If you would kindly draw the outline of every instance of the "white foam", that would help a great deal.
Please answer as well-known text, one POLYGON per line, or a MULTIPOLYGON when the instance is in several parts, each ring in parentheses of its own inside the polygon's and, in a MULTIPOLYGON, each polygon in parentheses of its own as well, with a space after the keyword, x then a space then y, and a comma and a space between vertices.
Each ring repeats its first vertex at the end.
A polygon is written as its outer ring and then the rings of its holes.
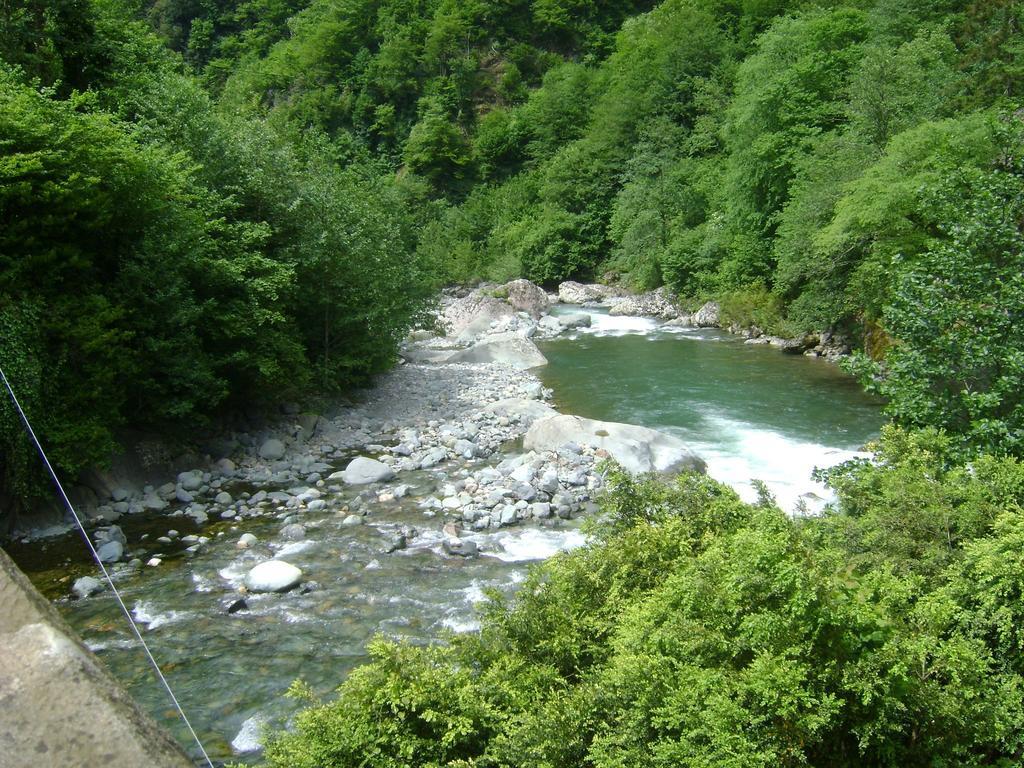
POLYGON ((499 550, 487 553, 505 562, 522 562, 546 559, 560 552, 573 550, 586 544, 586 537, 578 530, 559 530, 528 528, 520 528, 500 532, 493 535, 492 541, 499 545, 499 550))
POLYGON ((815 468, 828 468, 851 459, 868 455, 861 452, 791 438, 772 430, 758 428, 746 423, 718 416, 705 417, 713 425, 707 442, 691 442, 691 447, 707 462, 709 476, 733 487, 745 501, 757 501, 758 493, 752 482, 760 479, 775 497, 780 507, 791 514, 797 511, 801 500, 813 502, 811 507, 818 507, 834 499, 832 491, 811 477, 815 468))
POLYGON ((171 610, 163 612, 158 611, 150 601, 136 603, 132 612, 136 622, 145 625, 147 629, 151 631, 165 625, 177 622, 189 616, 188 612, 182 612, 171 610))
POLYGON ((469 586, 461 590, 466 602, 472 605, 485 601, 486 597, 481 583, 478 579, 474 579, 469 586))
POLYGON ((234 561, 218 571, 218 575, 227 581, 233 586, 237 587, 242 585, 244 578, 250 569, 255 565, 255 561, 250 558, 245 558, 234 561))
POLYGON ((307 550, 314 546, 315 542, 311 540, 305 540, 287 544, 276 550, 275 558, 284 558, 307 550))
POLYGON ((582 327, 576 330, 582 334, 601 336, 646 335, 658 330, 660 323, 657 319, 649 317, 621 316, 614 316, 601 313, 591 313, 591 324, 589 328, 582 327))
POLYGON ((237 734, 231 742, 232 750, 237 754, 243 754, 255 752, 261 749, 260 737, 267 721, 264 715, 258 713, 245 720, 237 734))
POLYGON ((457 633, 465 633, 477 631, 481 628, 479 620, 457 613, 452 612, 440 620, 441 625, 450 630, 457 633))

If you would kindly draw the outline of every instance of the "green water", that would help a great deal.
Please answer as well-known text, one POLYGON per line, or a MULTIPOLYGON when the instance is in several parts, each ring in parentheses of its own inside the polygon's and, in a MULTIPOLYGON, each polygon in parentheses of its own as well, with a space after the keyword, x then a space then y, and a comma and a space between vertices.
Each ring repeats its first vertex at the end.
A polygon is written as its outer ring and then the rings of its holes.
POLYGON ((670 432, 682 438, 708 462, 710 475, 735 486, 748 498, 754 495, 750 479, 765 481, 784 507, 790 508, 803 493, 825 493, 809 477, 815 467, 831 465, 849 457, 877 435, 882 421, 880 402, 862 392, 856 382, 836 366, 825 361, 786 354, 768 346, 746 345, 739 339, 714 330, 666 329, 649 319, 614 318, 595 313, 592 330, 541 344, 550 364, 539 372, 545 384, 553 389, 556 406, 562 411, 597 419, 638 424, 670 432))

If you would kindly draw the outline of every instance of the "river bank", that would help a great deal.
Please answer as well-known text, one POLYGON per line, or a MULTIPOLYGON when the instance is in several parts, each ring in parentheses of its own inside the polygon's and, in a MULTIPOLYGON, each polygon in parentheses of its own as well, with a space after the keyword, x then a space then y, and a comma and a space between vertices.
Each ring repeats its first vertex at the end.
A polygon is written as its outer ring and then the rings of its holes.
MULTIPOLYGON (((443 298, 437 322, 446 333, 416 332, 402 350, 403 361, 353 403, 312 414, 292 405, 275 425, 226 435, 221 443, 231 452, 179 468, 161 483, 115 487, 94 509, 92 536, 108 553, 118 588, 164 664, 176 670, 174 685, 203 726, 204 740, 223 758, 256 750, 261 723, 285 724, 296 705, 280 695, 299 676, 325 696, 365 657, 366 642, 376 634, 432 643, 445 633, 477 627, 476 607, 490 589, 509 594, 525 576, 524 565, 585 543, 578 524, 593 513, 604 481, 598 462, 608 455, 634 471, 703 468, 702 456, 737 478, 758 476, 764 465, 732 465, 736 457, 715 455, 715 442, 738 454, 759 446, 728 439, 736 433, 708 397, 735 390, 733 419, 759 420, 761 410, 784 411, 766 391, 792 390, 803 403, 816 402, 806 420, 809 433, 835 417, 833 378, 809 375, 832 367, 791 359, 740 343, 717 330, 683 327, 648 317, 611 314, 611 308, 557 303, 534 285, 510 284, 443 298), (637 411, 637 405, 662 406, 681 398, 705 414, 637 411), (770 368, 775 379, 751 378, 751 365, 770 368), (792 374, 808 379, 803 389, 791 389, 792 374)), ((68 535, 20 545, 11 554, 149 711, 164 711, 113 602, 75 537, 68 535)), ((810 457, 824 456, 821 447, 790 431, 776 436, 771 453, 786 458, 780 472, 806 476, 803 463, 791 463, 794 445, 810 457)), ((851 443, 842 418, 833 445, 851 443)))

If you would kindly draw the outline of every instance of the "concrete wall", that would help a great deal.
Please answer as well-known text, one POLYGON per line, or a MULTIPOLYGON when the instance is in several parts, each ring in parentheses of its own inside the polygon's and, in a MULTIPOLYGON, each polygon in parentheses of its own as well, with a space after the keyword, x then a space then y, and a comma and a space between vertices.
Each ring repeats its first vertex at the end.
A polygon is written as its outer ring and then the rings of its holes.
POLYGON ((42 768, 46 766, 69 768, 190 768, 194 765, 178 745, 137 706, 90 651, 83 646, 49 602, 39 594, 3 551, 0 549, 0 765, 9 768, 42 768))

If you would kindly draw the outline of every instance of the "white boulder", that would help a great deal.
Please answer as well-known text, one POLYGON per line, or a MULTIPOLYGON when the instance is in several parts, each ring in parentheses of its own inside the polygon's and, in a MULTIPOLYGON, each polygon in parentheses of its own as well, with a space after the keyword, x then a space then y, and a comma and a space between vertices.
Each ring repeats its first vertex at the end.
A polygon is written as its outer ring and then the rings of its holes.
POLYGON ((332 474, 328 479, 334 480, 339 479, 350 485, 358 485, 384 481, 392 479, 395 473, 389 466, 377 460, 363 456, 359 456, 352 460, 342 472, 332 474))
POLYGON ((603 449, 625 469, 634 474, 650 472, 669 473, 686 470, 705 471, 705 462, 690 450, 682 440, 666 433, 635 425, 598 421, 570 415, 558 415, 534 422, 526 434, 523 445, 525 450, 543 451, 556 450, 567 442, 590 446, 596 449, 603 449))
POLYGON ((270 560, 256 566, 248 572, 243 582, 250 592, 283 592, 295 587, 300 583, 303 575, 301 569, 289 563, 279 560, 270 560))
POLYGON ((514 333, 492 334, 467 349, 455 353, 448 358, 446 362, 455 363, 498 363, 508 365, 519 370, 525 370, 547 364, 548 361, 533 342, 514 333))

